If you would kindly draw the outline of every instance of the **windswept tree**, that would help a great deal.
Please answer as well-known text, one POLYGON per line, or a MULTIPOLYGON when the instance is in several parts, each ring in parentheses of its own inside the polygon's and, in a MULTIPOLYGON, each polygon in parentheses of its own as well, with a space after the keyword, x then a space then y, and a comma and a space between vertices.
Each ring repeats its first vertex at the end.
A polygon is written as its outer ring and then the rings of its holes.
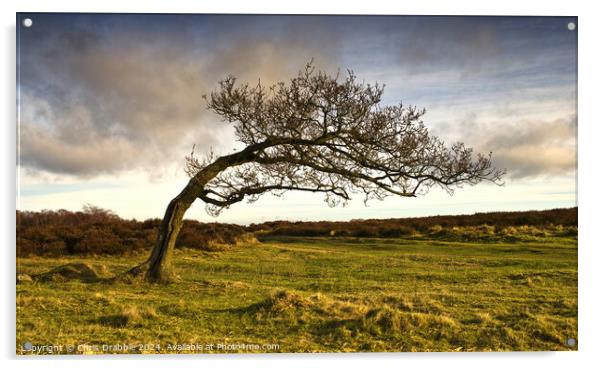
POLYGON ((281 82, 272 86, 237 84, 236 78, 231 76, 220 82, 218 89, 205 98, 208 108, 234 127, 236 139, 246 145, 241 151, 219 157, 212 155, 200 160, 191 153, 186 159, 186 170, 190 177, 188 184, 169 204, 159 228, 156 244, 147 260, 130 271, 131 275, 140 275, 153 282, 168 282, 175 276, 171 266, 172 254, 185 212, 197 198, 206 203, 208 212, 213 215, 243 200, 254 201, 267 192, 279 195, 290 190, 323 193, 329 206, 347 203, 353 195, 362 194, 365 201, 393 196, 414 197, 424 194, 433 186, 440 186, 451 194, 454 188, 466 184, 474 185, 484 180, 500 183, 504 171, 492 167, 491 155, 476 154, 462 143, 447 146, 439 139, 429 134, 422 120, 425 110, 403 105, 382 106, 383 85, 360 83, 352 71, 348 71, 344 78, 319 71, 310 63, 287 83, 281 82))

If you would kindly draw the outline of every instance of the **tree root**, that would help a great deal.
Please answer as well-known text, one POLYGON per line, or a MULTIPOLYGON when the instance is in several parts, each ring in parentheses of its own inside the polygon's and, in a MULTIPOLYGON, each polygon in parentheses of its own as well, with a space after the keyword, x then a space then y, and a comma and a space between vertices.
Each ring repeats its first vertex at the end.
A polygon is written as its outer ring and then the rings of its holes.
POLYGON ((161 272, 153 272, 150 266, 150 262, 147 260, 132 268, 124 273, 113 278, 113 282, 122 282, 130 284, 141 283, 145 282, 149 283, 166 284, 177 282, 181 280, 180 277, 171 271, 162 270, 161 272))

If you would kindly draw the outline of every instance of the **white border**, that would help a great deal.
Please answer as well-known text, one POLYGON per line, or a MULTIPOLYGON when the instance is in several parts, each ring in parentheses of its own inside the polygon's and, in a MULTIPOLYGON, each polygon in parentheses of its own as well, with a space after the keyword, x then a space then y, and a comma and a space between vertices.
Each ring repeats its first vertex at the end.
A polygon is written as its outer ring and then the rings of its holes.
POLYGON ((562 15, 579 16, 579 186, 579 322, 579 352, 553 353, 455 353, 335 354, 307 355, 303 354, 269 355, 189 356, 183 357, 165 356, 133 362, 139 357, 129 356, 87 358, 85 364, 90 367, 104 367, 108 363, 115 367, 119 367, 142 363, 146 366, 191 366, 191 358, 204 366, 228 366, 295 367, 340 365, 351 367, 360 367, 372 362, 382 366, 418 365, 422 366, 471 367, 486 364, 490 367, 507 367, 519 363, 563 367, 587 365, 595 359, 600 337, 600 316, 602 309, 598 280, 602 280, 600 228, 600 191, 599 170, 601 119, 599 96, 602 83, 599 70, 601 63, 599 43, 600 20, 592 1, 549 1, 536 3, 522 0, 509 0, 494 2, 472 1, 467 0, 441 1, 430 0, 392 3, 384 1, 357 1, 353 0, 288 2, 274 0, 213 2, 174 0, 167 1, 111 0, 78 2, 66 0, 40 1, 22 0, 18 2, 2 1, 2 68, 1 111, 5 113, 2 125, 2 173, 2 201, 4 205, 0 230, 4 237, 2 244, 4 266, 1 299, 3 330, 0 336, 1 357, 8 365, 33 366, 48 364, 64 367, 80 367, 82 362, 73 358, 25 359, 14 356, 15 299, 14 295, 15 183, 16 138, 15 117, 15 12, 129 12, 162 13, 270 13, 337 14, 420 14, 443 15, 562 15))

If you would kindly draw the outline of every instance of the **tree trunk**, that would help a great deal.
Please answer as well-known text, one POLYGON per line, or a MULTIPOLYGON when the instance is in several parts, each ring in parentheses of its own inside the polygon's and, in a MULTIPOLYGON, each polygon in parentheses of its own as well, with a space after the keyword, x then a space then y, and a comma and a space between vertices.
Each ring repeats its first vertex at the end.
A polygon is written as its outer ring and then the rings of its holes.
POLYGON ((180 194, 171 200, 167 208, 159 229, 156 243, 149 258, 144 262, 128 271, 125 275, 127 278, 144 276, 146 281, 168 283, 178 278, 171 267, 171 260, 177 237, 182 226, 184 214, 204 190, 204 186, 220 172, 228 167, 248 161, 250 155, 257 149, 257 145, 240 152, 219 158, 192 177, 180 194))
POLYGON ((177 237, 182 226, 184 214, 192 204, 197 197, 197 194, 202 186, 198 181, 191 180, 181 193, 170 201, 158 230, 157 240, 149 258, 144 262, 130 270, 127 274, 134 277, 143 276, 147 281, 154 282, 168 283, 176 280, 177 277, 171 266, 172 255, 176 242, 177 237))
POLYGON ((181 228, 184 214, 193 202, 184 199, 179 196, 171 201, 168 206, 166 212, 159 228, 157 242, 148 260, 148 269, 145 276, 149 281, 162 282, 169 282, 175 280, 176 276, 171 266, 172 255, 176 240, 181 228))

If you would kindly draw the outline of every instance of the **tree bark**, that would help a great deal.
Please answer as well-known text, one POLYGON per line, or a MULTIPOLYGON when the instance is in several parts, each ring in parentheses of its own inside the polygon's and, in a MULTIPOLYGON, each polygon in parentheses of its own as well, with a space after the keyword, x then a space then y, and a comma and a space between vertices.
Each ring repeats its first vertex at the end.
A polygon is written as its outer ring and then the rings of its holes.
POLYGON ((149 281, 164 282, 174 281, 177 278, 171 266, 173 249, 182 225, 184 215, 187 209, 191 206, 192 202, 180 196, 176 196, 169 204, 167 208, 163 219, 159 228, 157 242, 148 260, 148 269, 145 276, 149 281))
POLYGON ((270 146, 269 141, 250 146, 239 152, 218 158, 190 179, 186 187, 174 198, 170 202, 167 208, 163 219, 159 227, 157 240, 149 258, 144 262, 125 273, 127 278, 144 276, 145 281, 167 283, 178 279, 171 266, 171 260, 177 237, 182 226, 184 214, 192 204, 202 193, 206 184, 223 170, 231 166, 240 164, 249 161, 255 151, 270 146))
POLYGON ((127 275, 135 277, 143 276, 145 280, 152 282, 168 283, 178 279, 171 265, 173 250, 175 246, 177 237, 183 224, 183 219, 184 215, 196 198, 203 184, 195 180, 190 180, 187 186, 174 198, 170 201, 158 230, 157 240, 149 258, 144 262, 129 271, 127 275))

